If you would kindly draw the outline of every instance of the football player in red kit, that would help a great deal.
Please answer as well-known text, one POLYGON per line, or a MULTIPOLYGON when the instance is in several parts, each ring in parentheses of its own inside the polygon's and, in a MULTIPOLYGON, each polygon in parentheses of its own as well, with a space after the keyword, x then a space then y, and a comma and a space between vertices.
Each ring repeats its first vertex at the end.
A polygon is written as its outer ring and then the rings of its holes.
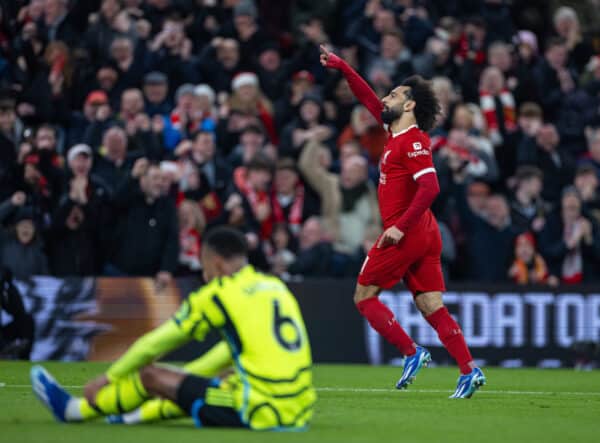
POLYGON ((429 83, 419 76, 409 77, 380 101, 366 82, 343 60, 322 46, 321 51, 321 62, 323 66, 341 71, 354 94, 370 112, 390 133, 380 161, 380 174, 378 197, 384 231, 366 258, 359 275, 354 300, 359 311, 368 321, 373 328, 405 356, 403 374, 395 387, 402 389, 412 382, 421 368, 431 360, 430 353, 422 347, 417 346, 398 323, 393 314, 378 298, 379 291, 392 287, 402 280, 412 293, 417 307, 429 323, 437 332, 441 342, 456 361, 461 373, 456 390, 450 398, 470 398, 477 389, 485 383, 485 376, 474 362, 459 326, 449 313, 442 300, 442 293, 445 289, 441 265, 442 244, 439 228, 430 207, 440 191, 435 168, 433 164, 430 140, 426 132, 434 126, 440 107, 429 83))

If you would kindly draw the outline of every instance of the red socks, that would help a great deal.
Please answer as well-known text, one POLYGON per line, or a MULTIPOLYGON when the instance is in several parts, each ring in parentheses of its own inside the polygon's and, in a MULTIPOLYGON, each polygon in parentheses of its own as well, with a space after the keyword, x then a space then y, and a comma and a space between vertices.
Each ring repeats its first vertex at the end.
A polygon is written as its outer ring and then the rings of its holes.
POLYGON ((357 303, 357 307, 361 315, 366 318, 371 326, 390 343, 396 347, 402 355, 407 356, 414 355, 416 351, 416 345, 397 322, 395 317, 391 311, 376 297, 372 297, 363 300, 357 303))
POLYGON ((461 374, 469 374, 474 367, 473 359, 465 341, 460 327, 451 316, 446 307, 442 307, 426 318, 429 323, 437 332, 442 343, 449 353, 455 360, 459 366, 461 374))

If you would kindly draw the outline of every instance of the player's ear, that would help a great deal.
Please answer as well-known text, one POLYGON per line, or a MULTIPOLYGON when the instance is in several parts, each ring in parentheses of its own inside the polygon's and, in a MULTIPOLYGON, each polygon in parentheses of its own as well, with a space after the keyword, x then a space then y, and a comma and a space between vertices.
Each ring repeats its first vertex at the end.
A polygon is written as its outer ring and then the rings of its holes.
POLYGON ((213 258, 214 267, 217 273, 217 276, 223 276, 227 274, 227 266, 225 260, 220 256, 216 254, 215 254, 213 258))
POLYGON ((416 105, 416 102, 413 100, 408 100, 403 104, 404 112, 409 112, 413 111, 416 105))

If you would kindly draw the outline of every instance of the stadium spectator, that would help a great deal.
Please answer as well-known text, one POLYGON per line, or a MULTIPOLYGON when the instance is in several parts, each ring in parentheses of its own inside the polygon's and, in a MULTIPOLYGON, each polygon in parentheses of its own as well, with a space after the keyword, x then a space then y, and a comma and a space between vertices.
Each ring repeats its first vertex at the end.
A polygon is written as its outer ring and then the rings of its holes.
POLYGON ((35 326, 33 316, 25 308, 21 294, 15 284, 12 273, 6 268, 0 268, 0 317, 4 311, 9 314, 11 318, 9 321, 0 325, 0 359, 14 359, 29 360, 34 341, 34 336, 35 326))
POLYGON ((273 165, 270 159, 262 153, 258 153, 246 164, 235 169, 233 175, 233 179, 236 190, 247 201, 252 213, 245 215, 249 218, 253 218, 259 223, 259 230, 255 233, 259 235, 260 240, 265 240, 271 236, 273 226, 274 218, 271 196, 271 183, 273 176, 273 165))
POLYGON ((215 89, 217 93, 229 91, 233 77, 238 72, 243 68, 240 59, 240 51, 239 42, 232 38, 215 37, 202 51, 199 57, 199 66, 201 66, 202 78, 215 89))
POLYGON ((333 234, 337 251, 349 254, 353 253, 361 243, 367 227, 374 224, 378 226, 381 224, 378 210, 375 190, 368 180, 368 163, 362 156, 353 156, 348 158, 342 163, 339 175, 327 171, 320 162, 319 151, 322 145, 312 140, 305 145, 299 161, 299 167, 308 184, 314 188, 320 196, 325 228, 333 234))
POLYGON ((273 107, 271 103, 264 95, 260 88, 258 78, 256 74, 248 72, 243 72, 238 74, 233 78, 231 86, 232 94, 229 98, 227 105, 228 109, 239 112, 243 114, 258 117, 266 131, 271 142, 277 144, 279 139, 277 131, 275 127, 273 113, 273 107))
POLYGON ((495 146, 502 145, 507 134, 516 131, 516 113, 514 96, 506 86, 504 76, 501 70, 495 67, 488 67, 483 72, 481 76, 480 87, 480 105, 485 119, 488 135, 495 146))
POLYGON ((192 53, 193 46, 191 41, 186 36, 184 29, 184 23, 180 16, 174 14, 167 17, 163 22, 161 30, 149 44, 148 65, 152 70, 160 71, 166 74, 173 88, 177 88, 182 85, 188 83, 197 83, 198 78, 198 74, 195 67, 197 61, 192 53))
POLYGON ((115 192, 114 199, 115 210, 114 219, 115 225, 104 271, 105 275, 155 275, 157 287, 162 288, 169 284, 177 267, 179 249, 177 216, 175 206, 169 198, 161 196, 161 176, 159 166, 151 165, 146 158, 141 158, 136 161, 130 174, 122 180, 115 192))
POLYGON ((520 230, 524 231, 531 230, 538 233, 542 228, 545 222, 545 217, 549 210, 548 205, 542 200, 541 195, 543 183, 543 174, 538 168, 529 166, 522 166, 517 170, 515 178, 516 185, 513 198, 511 202, 511 219, 514 225, 520 230))
POLYGON ((517 170, 518 148, 525 138, 535 138, 543 123, 542 109, 538 104, 531 102, 525 102, 519 107, 516 131, 507 136, 503 145, 495 150, 495 154, 501 174, 501 183, 507 183, 517 170))
POLYGON ((600 224, 600 196, 598 192, 599 181, 597 173, 594 167, 588 164, 583 164, 576 169, 574 184, 581 198, 583 206, 582 213, 596 222, 594 223, 600 224))
MULTIPOLYGON (((292 77, 291 83, 279 100, 275 104, 275 118, 278 125, 284 126, 297 115, 299 106, 305 95, 310 92, 314 92, 315 84, 315 76, 308 71, 304 70, 295 73, 292 77)), ((354 104, 354 99, 351 97, 350 101, 354 104)))
POLYGON ((299 249, 296 257, 293 263, 287 268, 287 272, 292 275, 313 276, 329 277, 330 273, 332 252, 333 254, 332 245, 327 239, 325 228, 318 217, 312 217, 305 221, 300 232, 299 241, 299 249))
POLYGON ((569 62, 580 74, 593 54, 593 49, 590 43, 583 35, 578 17, 576 12, 573 8, 566 6, 560 6, 554 14, 553 23, 557 34, 565 40, 566 46, 569 52, 569 62))
POLYGON ((46 0, 44 4, 43 19, 39 23, 41 36, 43 34, 44 40, 52 42, 57 41, 62 41, 70 45, 78 44, 79 34, 75 27, 74 18, 69 10, 68 0, 46 0))
POLYGON ((364 15, 357 14, 355 20, 348 28, 346 32, 346 38, 359 46, 365 55, 373 53, 377 53, 383 32, 391 32, 397 30, 397 21, 393 10, 389 8, 384 8, 380 1, 370 0, 365 3, 364 15))
POLYGON ((136 160, 141 157, 141 153, 133 151, 128 151, 128 140, 125 132, 120 126, 113 126, 104 133, 101 146, 96 149, 101 153, 95 155, 95 159, 93 167, 93 172, 99 176, 102 180, 110 186, 112 190, 116 189, 120 184, 128 175, 136 160))
MULTIPOLYGON (((387 134, 357 102, 348 82, 338 73, 319 64, 319 44, 337 51, 382 94, 413 70, 432 79, 443 112, 436 127, 430 131, 441 194, 432 208, 451 230, 444 233, 445 246, 456 242, 456 259, 450 267, 450 281, 464 278, 475 253, 469 250, 473 233, 459 230, 454 181, 456 175, 464 176, 471 210, 488 223, 488 201, 503 213, 498 192, 510 200, 511 228, 489 228, 493 240, 507 229, 527 229, 539 236, 558 222, 548 211, 559 206, 563 190, 574 183, 582 200, 582 215, 595 226, 600 213, 597 186, 600 173, 600 119, 599 108, 600 58, 593 44, 594 9, 578 4, 573 8, 554 2, 497 2, 403 2, 381 1, 271 3, 248 0, 219 2, 116 0, 24 0, 4 3, 0 25, 0 202, 23 190, 36 225, 43 235, 51 273, 88 273, 90 262, 72 263, 100 235, 86 223, 101 216, 93 215, 97 189, 107 189, 102 206, 111 207, 115 190, 128 180, 136 160, 143 157, 159 164, 160 194, 173 202, 192 201, 201 209, 208 228, 225 223, 242 229, 251 241, 253 262, 265 266, 265 251, 275 270, 274 255, 288 266, 296 247, 285 245, 286 232, 298 233, 301 223, 318 214, 335 249, 328 266, 332 276, 348 275, 356 267, 362 244, 378 223, 371 182, 376 184, 381 152, 387 134), (257 154, 280 166, 262 191, 272 210, 260 224, 246 192, 234 188, 244 169, 257 154), (74 160, 93 169, 87 175, 87 205, 70 201, 70 195, 83 197, 84 179, 75 179, 67 148, 83 144, 90 146, 92 157, 79 153, 74 160), (309 174, 327 178, 317 187, 309 174), (345 175, 356 187, 339 185, 345 175), (308 152, 313 165, 305 171, 308 152)), ((593 255, 584 253, 585 269, 593 269, 593 255)), ((93 268, 101 267, 106 257, 97 257, 95 252, 93 268)), ((546 257, 551 269, 562 259, 546 257)), ((545 246, 539 237, 536 244, 543 253, 545 246)))
POLYGON ((65 193, 61 197, 52 216, 52 223, 49 231, 46 235, 50 269, 53 275, 62 276, 81 276, 96 275, 102 272, 103 255, 104 251, 103 246, 111 234, 109 228, 110 222, 108 212, 111 196, 107 186, 100 178, 91 173, 93 153, 90 147, 83 144, 72 146, 67 155, 67 159, 69 171, 69 178, 65 193))
MULTIPOLYGON (((498 282, 507 280, 507 271, 513 252, 512 245, 517 232, 510 219, 510 211, 507 200, 503 195, 493 194, 486 199, 482 213, 478 214, 472 210, 467 201, 465 186, 461 184, 456 187, 457 206, 459 211, 461 224, 466 238, 467 260, 467 276, 471 281, 486 282, 498 282), (491 255, 489 251, 495 251, 491 255)), ((464 178, 458 174, 457 178, 459 183, 464 178)))
POLYGON ((204 178, 207 182, 211 190, 221 196, 229 184, 229 179, 231 174, 231 170, 228 164, 221 159, 217 154, 218 151, 215 142, 215 138, 213 133, 204 131, 199 131, 194 138, 193 143, 187 144, 181 148, 178 148, 179 152, 175 151, 179 158, 184 154, 181 149, 189 145, 189 160, 202 171, 204 178))
POLYGON ((5 200, 14 189, 17 178, 17 147, 20 143, 23 130, 22 124, 18 118, 15 111, 15 100, 8 96, 0 97, 0 199, 5 200))
POLYGON ((280 155, 287 157, 298 158, 308 141, 317 141, 327 144, 329 148, 333 150, 335 133, 332 127, 326 123, 326 118, 323 106, 323 101, 321 95, 310 93, 304 96, 298 108, 298 112, 296 118, 283 129, 280 146, 280 155))
POLYGON ((367 78, 373 85, 375 90, 381 92, 388 91, 393 85, 398 84, 400 80, 409 76, 414 72, 409 49, 404 46, 403 37, 398 31, 389 31, 381 35, 380 49, 378 52, 379 56, 372 58, 366 65, 367 78))
POLYGON ((600 179, 600 127, 598 128, 590 128, 586 129, 587 145, 588 152, 580 159, 580 163, 586 163, 592 165, 595 169, 600 179))
POLYGON ((294 236, 297 236, 304 221, 310 217, 319 215, 319 203, 312 193, 308 191, 300 179, 298 171, 294 161, 289 158, 283 158, 277 163, 276 167, 271 206, 272 204, 274 222, 279 225, 285 225, 294 236))
POLYGON ((547 43, 543 60, 539 63, 534 73, 538 89, 537 93, 544 111, 544 115, 551 120, 555 119, 559 109, 566 95, 574 91, 577 85, 575 81, 576 74, 568 67, 568 50, 564 39, 559 37, 550 39, 547 43))
POLYGON ((178 207, 179 241, 179 253, 177 275, 186 275, 197 272, 201 269, 200 256, 201 241, 202 235, 206 227, 206 220, 202 211, 196 202, 189 200, 183 200, 178 207))
POLYGON ((34 213, 31 207, 25 206, 26 196, 23 192, 18 191, 0 205, 0 224, 3 224, 11 216, 11 224, 9 228, 0 226, 0 265, 9 269, 17 279, 27 279, 34 275, 47 275, 49 270, 47 258, 43 251, 43 246, 39 230, 35 223, 34 213))
POLYGON ((251 124, 242 129, 240 136, 240 143, 234 147, 228 159, 230 166, 237 167, 247 163, 257 154, 263 151, 266 142, 265 135, 261 127, 256 124, 251 124))
POLYGON ((545 200, 556 202, 560 195, 561 189, 572 182, 573 174, 574 162, 572 158, 560 145, 560 138, 555 126, 551 124, 545 124, 538 131, 535 137, 524 137, 517 149, 517 165, 530 165, 538 167, 543 173, 544 180, 542 196, 545 200))
POLYGON ((139 49, 136 50, 133 39, 129 37, 116 37, 112 42, 110 46, 110 61, 113 62, 118 74, 118 79, 116 83, 115 88, 120 91, 138 86, 143 78, 145 65, 145 47, 143 43, 139 45, 139 49))
POLYGON ((353 141, 358 141, 362 147, 364 147, 368 153, 370 163, 374 165, 378 164, 388 134, 363 105, 356 105, 353 110, 350 119, 350 124, 345 127, 338 138, 337 143, 339 150, 346 142, 353 141))
POLYGON ((543 284, 547 283, 553 285, 558 284, 558 280, 555 276, 550 276, 548 268, 544 259, 536 250, 535 238, 531 232, 525 232, 516 237, 515 244, 514 261, 508 272, 509 277, 517 284, 543 284))
POLYGON ((191 138, 191 135, 200 130, 206 130, 210 131, 214 129, 214 121, 206 117, 202 111, 198 108, 198 103, 196 95, 196 87, 191 84, 184 84, 177 89, 175 96, 176 106, 169 116, 164 116, 164 127, 163 134, 165 147, 169 150, 174 150, 180 141, 191 138))
POLYGON ((571 284, 597 280, 597 268, 600 257, 600 240, 597 226, 582 214, 582 202, 575 188, 566 188, 562 193, 560 209, 549 218, 539 237, 540 251, 548 263, 551 273, 559 277, 562 283, 571 284))
POLYGON ((154 117, 155 115, 164 116, 169 114, 172 108, 168 95, 169 89, 168 79, 166 75, 158 71, 154 71, 144 75, 143 90, 145 102, 145 111, 150 117, 154 117))
POLYGON ((435 36, 428 39, 426 45, 425 50, 420 54, 413 56, 413 66, 416 74, 429 78, 440 77, 457 78, 458 72, 456 65, 451 57, 452 54, 449 42, 442 38, 435 36))
POLYGON ((271 266, 271 272, 276 275, 283 276, 287 274, 288 267, 295 261, 296 257, 295 250, 297 249, 294 234, 289 230, 287 225, 283 223, 279 223, 274 226, 272 237, 269 246, 268 260, 271 266))

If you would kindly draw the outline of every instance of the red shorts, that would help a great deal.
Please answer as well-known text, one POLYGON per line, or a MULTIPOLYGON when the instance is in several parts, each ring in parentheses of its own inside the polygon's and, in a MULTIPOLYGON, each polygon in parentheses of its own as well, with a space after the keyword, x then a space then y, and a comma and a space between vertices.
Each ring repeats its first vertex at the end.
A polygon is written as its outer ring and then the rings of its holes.
POLYGON ((409 231, 397 245, 391 245, 381 248, 377 248, 377 241, 370 251, 364 262, 358 278, 358 284, 365 286, 374 286, 384 289, 388 289, 394 286, 402 280, 414 296, 422 292, 444 291, 445 287, 441 264, 442 240, 437 224, 434 220, 427 228, 416 228, 409 231))

